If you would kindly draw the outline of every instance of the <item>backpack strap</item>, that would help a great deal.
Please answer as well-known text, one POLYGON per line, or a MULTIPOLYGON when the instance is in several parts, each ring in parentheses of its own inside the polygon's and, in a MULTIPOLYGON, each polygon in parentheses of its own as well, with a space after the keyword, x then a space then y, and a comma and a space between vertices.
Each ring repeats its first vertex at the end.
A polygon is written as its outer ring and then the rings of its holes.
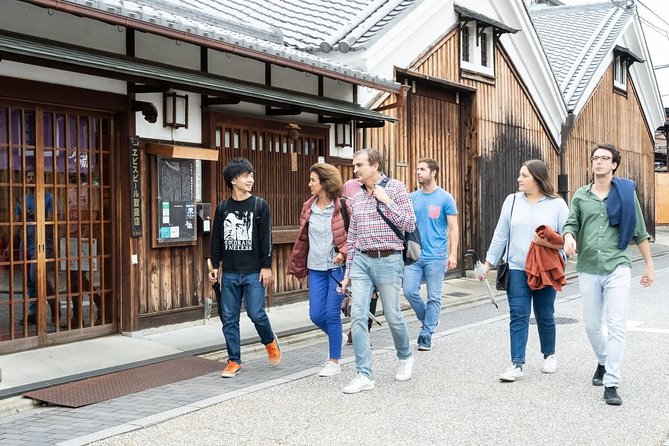
POLYGON ((350 224, 350 218, 347 205, 348 200, 346 197, 342 196, 340 198, 340 204, 341 210, 340 210, 344 224, 346 232, 348 232, 350 224))
MULTIPOLYGON (((403 241, 405 238, 404 234, 385 216, 382 212, 380 208, 380 203, 377 199, 377 211, 386 223, 395 233, 399 239, 403 241)), ((386 186, 391 179, 386 176, 384 176, 379 183, 382 187, 386 187, 386 186)))

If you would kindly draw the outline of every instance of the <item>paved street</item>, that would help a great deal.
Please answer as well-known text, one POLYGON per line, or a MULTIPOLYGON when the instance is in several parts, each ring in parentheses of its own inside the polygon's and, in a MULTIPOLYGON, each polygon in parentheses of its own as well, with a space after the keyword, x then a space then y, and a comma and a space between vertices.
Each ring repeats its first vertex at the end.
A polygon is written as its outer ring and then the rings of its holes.
MULTIPOLYGON (((81 444, 120 445, 216 444, 281 445, 350 444, 634 444, 663 445, 669 437, 668 372, 664 363, 669 355, 669 307, 665 298, 669 269, 669 255, 656 259, 656 283, 652 289, 642 289, 635 280, 630 303, 630 330, 620 393, 625 402, 619 407, 606 406, 600 397, 604 391, 589 384, 596 362, 582 328, 577 286, 568 286, 557 303, 558 329, 559 370, 554 376, 540 373, 541 360, 535 326, 531 327, 525 378, 517 383, 501 384, 496 377, 508 364, 508 323, 506 303, 502 300, 499 311, 487 302, 443 313, 439 335, 431 352, 417 352, 414 379, 401 384, 394 381, 396 361, 387 329, 374 329, 376 390, 355 395, 343 395, 341 389, 354 375, 351 346, 344 347, 347 361, 343 374, 332 379, 315 376, 326 356, 325 340, 321 336, 288 345, 281 365, 271 370, 262 351, 246 351, 243 373, 231 380, 222 380, 217 373, 76 409, 50 408, 35 410, 7 418, 0 424, 1 444, 81 444)), ((406 312, 412 338, 417 335, 418 325, 410 312, 406 312)), ((640 265, 635 266, 634 275, 640 274, 640 265)))
MULTIPOLYGON (((601 399, 603 388, 591 386, 590 379, 596 365, 580 321, 580 299, 568 295, 575 290, 571 286, 557 304, 557 316, 578 321, 558 326, 559 371, 553 376, 540 373, 541 358, 535 329, 531 332, 525 378, 517 383, 502 384, 495 379, 508 362, 508 331, 506 318, 495 319, 495 315, 505 316, 505 308, 495 311, 488 305, 444 315, 443 322, 449 322, 465 313, 476 313, 482 319, 473 325, 444 331, 431 352, 416 352, 415 378, 405 383, 393 382, 396 361, 393 354, 376 348, 374 367, 377 374, 377 389, 352 396, 341 394, 341 387, 354 376, 353 364, 346 366, 344 374, 333 379, 320 378, 312 374, 232 399, 185 416, 98 443, 102 445, 223 444, 300 445, 331 444, 560 444, 662 445, 669 435, 669 402, 667 392, 669 381, 666 360, 669 355, 669 307, 666 300, 668 261, 664 258, 658 261, 657 282, 655 288, 643 290, 637 283, 633 288, 630 310, 630 331, 620 394, 625 401, 621 407, 607 406, 601 399)), ((310 347, 289 352, 284 361, 290 363, 305 355, 319 355, 310 347)), ((264 360, 247 367, 264 367, 264 360)), ((379 331, 375 340, 380 338, 389 336, 379 331)), ((416 325, 412 323, 412 334, 418 333, 416 325)))

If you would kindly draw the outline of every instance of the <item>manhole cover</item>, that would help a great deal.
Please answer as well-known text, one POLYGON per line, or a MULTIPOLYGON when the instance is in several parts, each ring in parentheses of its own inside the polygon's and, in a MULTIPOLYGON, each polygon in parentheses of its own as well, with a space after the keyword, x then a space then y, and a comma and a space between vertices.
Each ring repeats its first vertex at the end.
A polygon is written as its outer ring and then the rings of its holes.
POLYGON ((446 294, 447 296, 458 297, 462 297, 469 296, 472 294, 463 292, 455 291, 457 292, 451 292, 446 294))
MULTIPOLYGON (((574 324, 578 322, 578 320, 573 318, 563 317, 556 317, 555 320, 556 324, 559 325, 574 324)), ((529 323, 531 325, 536 325, 536 321, 535 318, 530 318, 529 323)))

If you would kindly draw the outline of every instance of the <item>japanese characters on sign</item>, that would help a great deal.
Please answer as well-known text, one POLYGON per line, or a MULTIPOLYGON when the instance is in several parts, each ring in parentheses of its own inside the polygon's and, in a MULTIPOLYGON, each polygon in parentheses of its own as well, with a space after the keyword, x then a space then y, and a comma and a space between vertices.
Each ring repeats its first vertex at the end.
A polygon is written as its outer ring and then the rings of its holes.
POLYGON ((139 136, 131 136, 129 145, 130 151, 130 186, 131 208, 131 237, 141 237, 142 233, 141 196, 141 160, 140 153, 139 136))

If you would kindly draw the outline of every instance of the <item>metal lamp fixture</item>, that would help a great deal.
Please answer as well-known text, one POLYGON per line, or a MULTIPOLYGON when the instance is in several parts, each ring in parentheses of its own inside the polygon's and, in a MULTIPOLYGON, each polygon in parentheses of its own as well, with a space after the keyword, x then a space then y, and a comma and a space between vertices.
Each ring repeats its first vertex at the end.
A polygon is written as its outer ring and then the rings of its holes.
POLYGON ((175 129, 182 128, 188 128, 188 95, 180 95, 175 92, 163 93, 163 123, 164 127, 171 127, 175 129))
POLYGON ((287 125, 288 133, 288 138, 293 141, 296 141, 299 137, 299 132, 302 128, 297 124, 291 123, 287 125))
POLYGON ((351 122, 347 122, 335 123, 335 146, 338 147, 352 146, 352 142, 353 126, 351 122))

